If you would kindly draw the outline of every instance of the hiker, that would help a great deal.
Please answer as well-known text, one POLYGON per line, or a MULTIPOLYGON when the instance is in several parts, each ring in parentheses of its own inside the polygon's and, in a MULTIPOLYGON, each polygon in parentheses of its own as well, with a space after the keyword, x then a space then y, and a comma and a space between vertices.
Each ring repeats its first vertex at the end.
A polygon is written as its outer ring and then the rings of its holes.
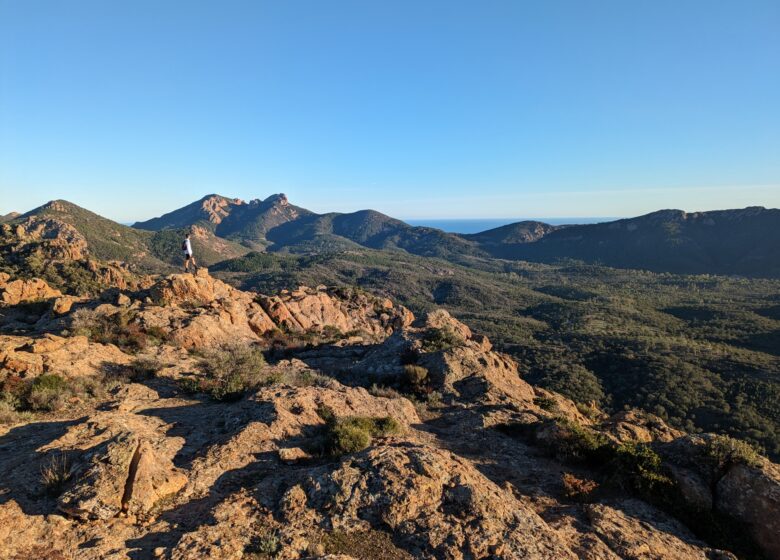
POLYGON ((197 272, 198 268, 197 264, 194 257, 191 243, 190 238, 189 232, 182 243, 182 249, 184 256, 184 269, 185 273, 189 271, 190 264, 192 264, 195 272, 197 272))

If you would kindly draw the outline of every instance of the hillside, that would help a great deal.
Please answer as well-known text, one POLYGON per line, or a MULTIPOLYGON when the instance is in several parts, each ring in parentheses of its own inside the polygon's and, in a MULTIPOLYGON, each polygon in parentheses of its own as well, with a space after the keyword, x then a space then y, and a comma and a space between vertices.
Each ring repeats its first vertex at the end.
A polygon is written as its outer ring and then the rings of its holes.
POLYGON ((199 222, 177 229, 167 229, 163 231, 152 232, 126 226, 105 218, 67 201, 58 200, 50 202, 18 217, 15 221, 20 223, 29 220, 52 219, 59 223, 70 225, 84 238, 85 245, 84 249, 90 256, 102 261, 120 261, 125 264, 135 266, 143 273, 169 271, 171 266, 181 266, 181 242, 186 232, 192 233, 198 259, 207 266, 220 261, 245 254, 249 249, 229 240, 218 238, 208 228, 199 226, 199 222))
POLYGON ((149 252, 149 243, 153 234, 119 224, 67 201, 55 199, 20 216, 17 220, 22 221, 29 218, 52 218, 57 221, 73 226, 84 238, 88 246, 89 253, 97 259, 108 261, 116 260, 131 264, 137 264, 152 271, 165 265, 149 252))
POLYGON ((553 230, 531 243, 484 246, 495 257, 548 262, 566 258, 617 267, 692 274, 723 274, 780 278, 780 210, 753 207, 745 209, 688 213, 678 210, 663 210, 639 217, 598 224, 572 226, 553 230))
POLYGON ((133 224, 134 228, 153 231, 158 231, 164 229, 180 229, 194 226, 198 226, 213 229, 238 206, 246 204, 239 199, 231 199, 214 194, 205 196, 205 197, 182 208, 149 220, 133 224))
POLYGON ((106 558, 390 560, 491 558, 496 560, 655 559, 770 559, 780 554, 780 468, 738 440, 712 434, 687 435, 652 415, 629 409, 612 414, 529 384, 513 359, 495 350, 488 338, 438 308, 416 316, 399 304, 354 288, 302 287, 267 295, 237 290, 203 272, 162 277, 145 288, 110 292, 97 299, 63 297, 37 282, 0 278, 0 550, 10 558, 102 560, 106 558))
POLYGON ((756 207, 747 209, 688 213, 678 210, 663 210, 639 217, 597 224, 556 226, 534 221, 518 222, 476 234, 458 235, 427 227, 414 227, 373 210, 344 213, 317 214, 289 203, 282 194, 247 203, 212 194, 190 205, 155 219, 135 224, 138 228, 155 230, 199 226, 222 238, 234 241, 251 249, 296 253, 337 252, 361 247, 398 250, 421 256, 445 258, 456 263, 465 263, 473 256, 552 263, 566 259, 623 268, 687 274, 717 274, 780 278, 780 210, 756 207))
POLYGON ((542 222, 534 221, 524 221, 511 224, 474 234, 463 235, 462 237, 471 240, 484 247, 490 247, 511 246, 518 244, 533 243, 552 232, 558 230, 562 226, 554 226, 542 222))
POLYGON ((5 215, 0 215, 0 223, 2 223, 10 221, 20 216, 21 215, 17 212, 11 212, 5 215))
POLYGON ((244 288, 267 292, 301 284, 354 286, 395 299, 419 314, 441 306, 485 334, 501 349, 519 360, 524 377, 535 384, 558 391, 581 403, 596 402, 614 413, 626 406, 643 407, 681 429, 718 431, 747 439, 764 448, 773 458, 780 458, 780 281, 702 276, 680 276, 574 264, 554 265, 475 259, 463 266, 439 259, 423 258, 399 252, 361 250, 325 255, 286 255, 253 253, 212 267, 213 274, 244 288))

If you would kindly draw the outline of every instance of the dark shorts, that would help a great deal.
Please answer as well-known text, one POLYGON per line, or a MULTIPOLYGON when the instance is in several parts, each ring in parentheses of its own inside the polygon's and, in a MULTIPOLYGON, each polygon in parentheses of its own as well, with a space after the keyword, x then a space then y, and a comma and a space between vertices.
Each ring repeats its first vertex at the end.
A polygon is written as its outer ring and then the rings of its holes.
POLYGON ((184 253, 184 257, 185 261, 187 261, 191 259, 192 257, 193 256, 188 253, 184 253))

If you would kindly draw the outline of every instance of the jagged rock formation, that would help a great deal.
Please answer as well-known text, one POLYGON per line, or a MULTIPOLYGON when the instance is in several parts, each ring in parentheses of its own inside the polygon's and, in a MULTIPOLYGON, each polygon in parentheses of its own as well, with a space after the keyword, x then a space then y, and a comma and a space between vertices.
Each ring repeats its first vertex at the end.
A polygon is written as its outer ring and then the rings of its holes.
POLYGON ((23 334, 0 335, 0 379, 54 372, 71 381, 99 371, 101 361, 120 369, 140 360, 156 360, 155 373, 117 384, 97 401, 0 424, 0 550, 10 558, 103 558, 238 559, 265 552, 281 559, 318 558, 674 559, 731 559, 736 557, 698 535, 672 512, 625 487, 598 494, 601 466, 566 462, 558 445, 574 445, 571 425, 595 441, 646 445, 662 458, 684 506, 740 524, 769 558, 778 558, 779 468, 765 459, 714 466, 703 459, 709 436, 686 436, 651 415, 627 410, 611 417, 525 383, 513 360, 493 349, 489 341, 440 309, 418 319, 400 305, 359 292, 306 287, 267 297, 234 289, 203 272, 162 278, 146 290, 106 293, 101 301, 79 300, 57 314, 50 308, 23 334), (200 358, 187 350, 240 341, 267 350, 266 381, 237 400, 218 401, 186 391, 182 380, 209 373, 198 368, 200 358), (67 332, 85 313, 134 333, 155 332, 159 342, 136 349, 136 355, 67 332), (339 419, 395 418, 397 430, 373 435, 367 448, 335 456, 326 451, 339 419), (326 344, 277 348, 267 339, 269 334, 317 338, 339 333, 326 344), (40 472, 50 473, 45 486, 40 472))
POLYGON ((208 275, 207 270, 201 269, 197 274, 172 275, 158 282, 149 289, 148 296, 153 305, 138 304, 138 321, 142 326, 160 328, 169 333, 179 345, 189 348, 203 348, 237 339, 256 340, 272 331, 299 332, 318 330, 328 327, 344 333, 353 332, 371 337, 384 336, 394 328, 401 328, 410 321, 411 314, 403 307, 365 294, 355 293, 348 297, 338 297, 337 293, 323 286, 316 288, 301 287, 293 292, 284 291, 277 296, 258 296, 238 290, 208 275))
POLYGON ((35 279, 25 280, 21 279, 11 280, 9 274, 0 272, 0 301, 7 305, 17 305, 21 303, 32 302, 60 297, 63 294, 58 290, 52 288, 44 281, 40 279, 35 279))
POLYGON ((113 345, 106 345, 89 341, 86 336, 78 336, 62 337, 48 333, 41 336, 30 337, 26 336, 0 336, 0 366, 8 373, 28 378, 45 373, 55 373, 70 377, 87 376, 97 374, 106 365, 123 365, 130 362, 130 357, 113 345))
MULTIPOLYGON (((50 279, 57 281, 63 289, 70 287, 69 283, 75 275, 82 283, 86 279, 96 288, 115 287, 121 289, 136 289, 149 283, 148 277, 134 273, 125 262, 94 259, 87 238, 75 227, 63 219, 46 214, 32 214, 19 221, 0 225, 0 251, 5 261, 27 275, 31 273, 36 275, 47 274, 50 279)), ((67 207, 64 203, 54 202, 45 207, 47 211, 63 212, 67 207)))

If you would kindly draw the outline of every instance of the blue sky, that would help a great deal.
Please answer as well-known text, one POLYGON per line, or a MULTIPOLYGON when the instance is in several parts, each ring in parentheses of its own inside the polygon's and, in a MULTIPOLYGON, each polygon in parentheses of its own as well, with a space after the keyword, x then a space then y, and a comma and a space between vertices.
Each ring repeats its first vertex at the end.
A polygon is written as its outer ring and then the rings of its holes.
POLYGON ((348 211, 371 207, 398 217, 629 216, 669 207, 700 210, 757 205, 780 207, 780 1, 614 0, 310 1, 0 0, 0 213, 30 209, 50 199, 64 198, 122 222, 152 217, 213 192, 249 199, 285 191, 293 202, 316 211, 348 211))

